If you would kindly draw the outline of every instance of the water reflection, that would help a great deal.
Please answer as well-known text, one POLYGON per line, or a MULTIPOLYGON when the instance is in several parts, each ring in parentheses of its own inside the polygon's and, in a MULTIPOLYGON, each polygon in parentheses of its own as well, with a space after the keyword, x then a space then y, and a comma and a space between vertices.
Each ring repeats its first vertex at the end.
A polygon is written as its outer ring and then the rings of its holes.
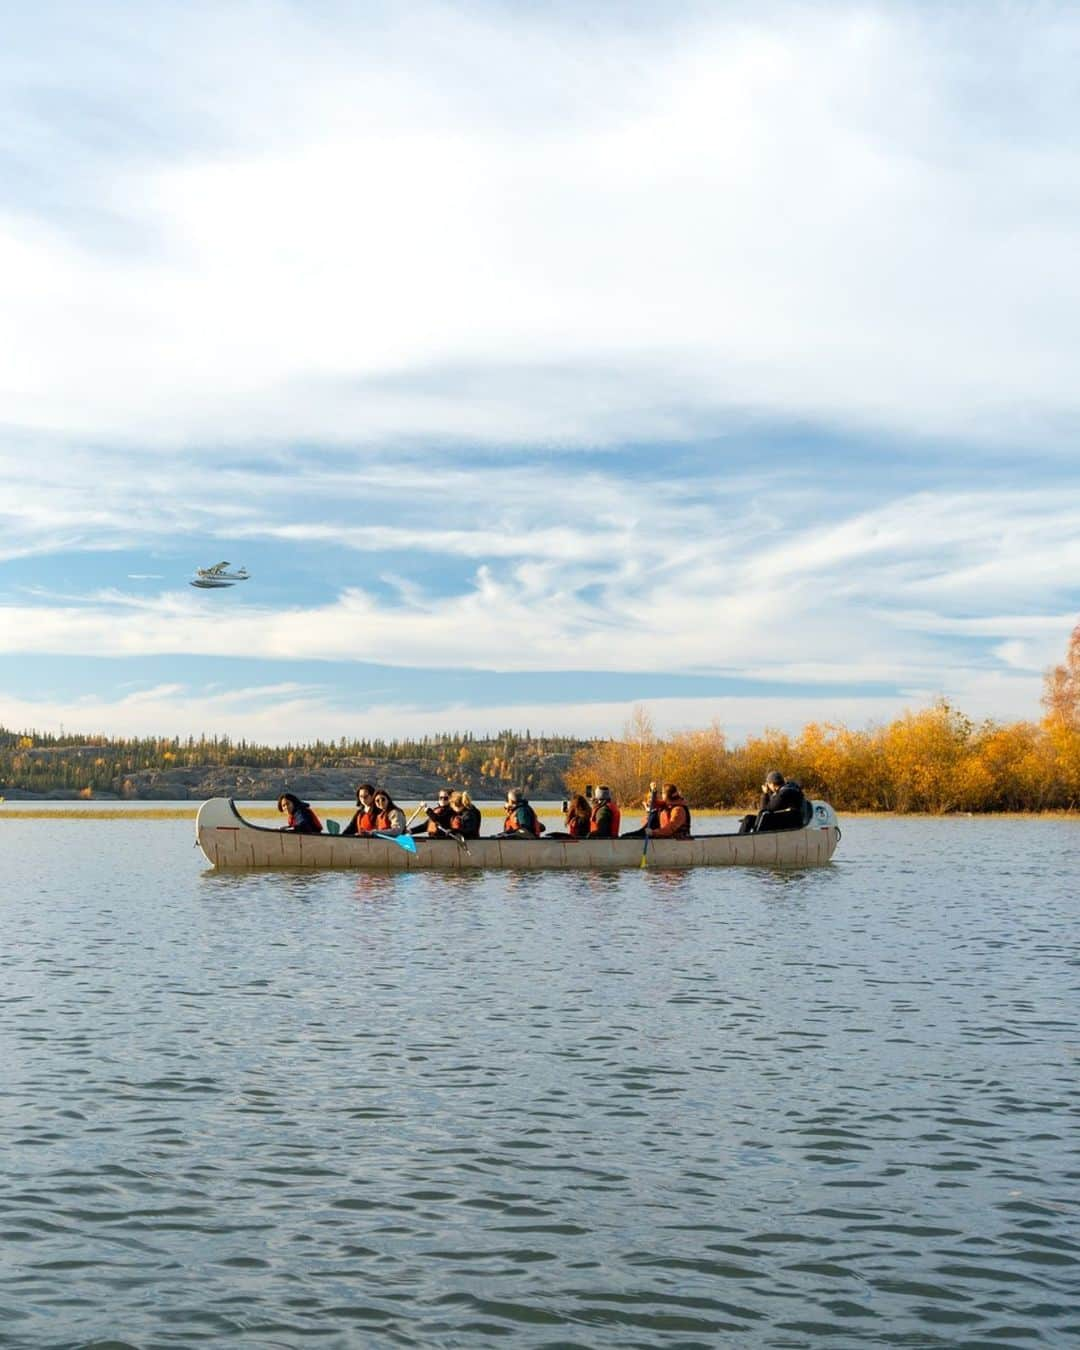
POLYGON ((696 874, 688 869, 664 869, 650 867, 642 870, 641 874, 652 892, 663 897, 679 897, 685 894, 695 886, 696 874))
POLYGON ((390 900, 398 897, 402 892, 401 883, 408 880, 409 873, 358 872, 347 874, 350 879, 353 898, 359 901, 373 903, 390 900))
POLYGON ((0 1189, 0 1347, 99 1344, 117 1325, 134 1345, 417 1345, 850 1347, 1072 1343, 1080 1246, 1075 1229, 1075 869, 1080 823, 854 822, 835 867, 792 872, 738 868, 577 873, 201 873, 190 847, 190 824, 66 826, 62 851, 51 823, 6 853, 2 909, 12 940, 0 947, 0 1037, 4 1067, 0 1189))
POLYGON ((576 879, 578 891, 598 898, 612 898, 621 894, 625 883, 623 875, 617 870, 597 870, 597 871, 579 873, 576 879))

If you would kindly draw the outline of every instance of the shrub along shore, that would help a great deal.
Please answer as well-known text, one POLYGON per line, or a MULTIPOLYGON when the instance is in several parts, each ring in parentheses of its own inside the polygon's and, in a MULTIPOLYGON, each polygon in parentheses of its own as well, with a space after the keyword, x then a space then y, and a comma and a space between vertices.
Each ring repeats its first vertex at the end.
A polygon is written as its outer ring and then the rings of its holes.
POLYGON ((942 701, 926 711, 907 714, 885 725, 857 731, 835 724, 808 724, 796 737, 771 731, 729 747, 719 726, 662 739, 653 735, 647 716, 639 712, 620 741, 600 742, 575 756, 567 779, 576 792, 586 783, 607 783, 621 802, 638 802, 648 781, 674 781, 691 804, 736 809, 754 804, 765 774, 774 767, 801 784, 808 795, 828 800, 837 810, 886 813, 1070 812, 1080 810, 1080 718, 1074 720, 1051 713, 1040 723, 976 723, 942 701))
MULTIPOLYGON (((840 811, 894 813, 1070 812, 1080 810, 1080 709, 1051 706, 1042 722, 975 723, 944 702, 880 726, 856 731, 836 724, 809 724, 796 736, 770 731, 730 746, 719 726, 659 738, 640 709, 618 739, 586 741, 505 732, 493 738, 442 736, 414 742, 346 742, 273 748, 215 740, 61 738, 0 730, 0 796, 103 799, 101 814, 72 810, 72 818, 108 818, 104 799, 198 801, 219 794, 246 800, 272 800, 286 787, 315 802, 349 802, 356 781, 380 782, 397 798, 411 802, 433 797, 440 783, 466 787, 476 800, 501 799, 509 785, 523 785, 535 800, 556 800, 593 784, 607 783, 632 819, 650 781, 673 781, 694 808, 736 813, 754 806, 766 771, 777 768, 840 811)), ((149 808, 139 816, 156 819, 187 812, 149 808)))
POLYGON ((218 737, 112 739, 0 731, 0 796, 143 800, 201 800, 214 796, 274 800, 286 788, 313 802, 348 802, 358 781, 378 783, 403 802, 430 798, 445 784, 467 789, 476 801, 502 798, 509 786, 523 786, 535 800, 553 800, 604 783, 612 789, 628 820, 652 783, 675 782, 693 809, 736 812, 755 806, 765 774, 775 768, 842 812, 890 813, 1074 812, 1080 809, 1080 623, 1071 633, 1064 662, 1046 671, 1041 722, 975 722, 944 701, 881 725, 856 731, 838 724, 809 723, 796 737, 771 730, 730 747, 720 725, 658 738, 645 709, 636 710, 621 738, 589 741, 506 731, 490 737, 448 734, 407 741, 352 740, 272 747, 218 737))

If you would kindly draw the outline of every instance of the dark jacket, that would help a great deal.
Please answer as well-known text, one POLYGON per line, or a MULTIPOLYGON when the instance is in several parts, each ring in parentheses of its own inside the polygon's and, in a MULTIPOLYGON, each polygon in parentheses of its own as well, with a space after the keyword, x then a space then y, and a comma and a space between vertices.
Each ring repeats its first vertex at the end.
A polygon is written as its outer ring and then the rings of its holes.
POLYGON ((451 828, 465 839, 474 839, 480 837, 482 818, 480 810, 476 805, 471 803, 463 808, 460 814, 453 817, 451 828))
POLYGON ((620 830, 620 813, 618 807, 609 800, 603 800, 594 805, 589 833, 596 838, 617 838, 620 830))
POLYGON ((323 826, 317 815, 307 802, 299 802, 295 811, 289 815, 287 824, 283 829, 289 832, 305 834, 318 834, 323 832, 323 826))
POLYGON ((762 801, 755 828, 756 832, 772 832, 802 828, 803 824, 804 805, 806 800, 801 788, 797 783, 787 782, 772 794, 762 794, 762 801))
POLYGON ((425 821, 411 828, 410 833, 414 835, 426 834, 435 837, 445 837, 442 833, 442 829, 451 830, 454 813, 452 806, 447 802, 438 805, 434 808, 427 808, 425 821))

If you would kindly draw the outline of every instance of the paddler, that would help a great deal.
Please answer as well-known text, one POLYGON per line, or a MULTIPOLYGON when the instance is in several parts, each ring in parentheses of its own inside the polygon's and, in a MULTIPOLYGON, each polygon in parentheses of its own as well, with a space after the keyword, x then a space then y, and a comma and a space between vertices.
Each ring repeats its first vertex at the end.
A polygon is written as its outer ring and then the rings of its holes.
POLYGON ((318 834, 323 832, 322 822, 309 804, 291 793, 283 793, 278 797, 277 808, 280 813, 288 812, 288 823, 279 830, 305 834, 318 834))
POLYGON ((649 838, 689 839, 690 835, 691 819, 689 807, 674 784, 665 784, 657 808, 657 827, 645 830, 649 838))
POLYGON ((515 787, 508 790, 506 802, 506 814, 503 829, 497 838, 538 838, 545 828, 528 801, 524 789, 515 787))

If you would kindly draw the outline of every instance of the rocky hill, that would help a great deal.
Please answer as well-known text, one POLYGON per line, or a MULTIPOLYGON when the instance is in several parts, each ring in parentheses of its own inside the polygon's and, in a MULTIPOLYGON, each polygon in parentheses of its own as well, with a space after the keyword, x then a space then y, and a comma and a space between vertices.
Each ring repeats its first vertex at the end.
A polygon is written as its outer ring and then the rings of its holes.
MULTIPOLYGON (((219 795, 246 800, 274 800, 286 789, 312 801, 351 801, 357 783, 367 781, 385 787, 396 800, 413 801, 433 797, 441 786, 465 787, 477 800, 501 798, 516 780, 469 771, 443 773, 417 759, 356 759, 344 765, 299 767, 234 764, 132 769, 105 786, 86 790, 35 783, 34 790, 18 783, 0 784, 0 795, 11 799, 202 800, 219 795)), ((538 756, 521 780, 536 799, 556 799, 566 794, 565 777, 572 756, 564 752, 538 756)))

